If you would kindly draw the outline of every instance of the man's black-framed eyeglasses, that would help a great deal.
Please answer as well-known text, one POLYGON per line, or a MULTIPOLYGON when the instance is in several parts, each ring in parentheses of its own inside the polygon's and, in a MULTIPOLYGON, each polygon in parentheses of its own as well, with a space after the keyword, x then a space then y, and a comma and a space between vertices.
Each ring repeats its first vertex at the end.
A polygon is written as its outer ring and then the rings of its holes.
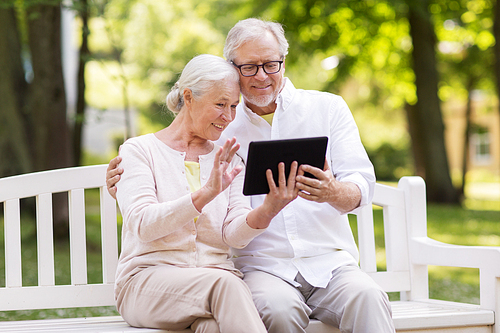
POLYGON ((283 60, 278 60, 280 61, 271 61, 264 63, 260 65, 252 64, 248 64, 236 65, 232 60, 231 62, 234 66, 238 68, 241 74, 246 77, 255 76, 258 72, 259 67, 262 67, 263 71, 267 74, 273 74, 277 73, 281 70, 281 66, 283 62, 283 60))

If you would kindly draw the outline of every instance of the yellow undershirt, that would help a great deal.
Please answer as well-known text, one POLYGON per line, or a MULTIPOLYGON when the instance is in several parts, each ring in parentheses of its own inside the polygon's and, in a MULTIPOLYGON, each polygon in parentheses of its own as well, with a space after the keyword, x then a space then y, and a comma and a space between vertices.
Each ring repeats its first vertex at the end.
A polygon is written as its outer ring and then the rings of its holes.
POLYGON ((200 175, 200 167, 199 163, 190 161, 185 161, 185 166, 186 176, 191 192, 195 192, 201 188, 200 175))
POLYGON ((260 116, 265 120, 272 126, 273 116, 274 118, 274 112, 269 114, 264 115, 260 116))
MULTIPOLYGON (((199 163, 190 161, 185 161, 184 164, 185 164, 185 168, 186 178, 190 188, 191 192, 194 192, 201 188, 200 175, 200 167, 199 163)), ((197 216, 194 220, 196 222, 198 218, 197 216)))

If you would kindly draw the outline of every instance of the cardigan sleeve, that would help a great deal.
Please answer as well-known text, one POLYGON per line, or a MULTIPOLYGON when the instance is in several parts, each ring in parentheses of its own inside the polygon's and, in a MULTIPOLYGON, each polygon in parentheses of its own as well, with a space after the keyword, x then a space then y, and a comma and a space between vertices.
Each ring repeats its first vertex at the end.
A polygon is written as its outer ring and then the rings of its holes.
MULTIPOLYGON (((253 239, 257 236, 263 233, 266 229, 254 229, 249 226, 246 221, 247 215, 251 211, 250 198, 243 195, 244 169, 233 181, 230 186, 229 203, 228 212, 223 225, 223 239, 226 244, 234 248, 244 248, 253 239)), ((233 160, 237 159, 238 163, 242 163, 241 158, 236 155, 233 160)))
POLYGON ((153 172, 151 153, 141 145, 139 140, 130 139, 124 144, 119 152, 122 157, 121 166, 124 170, 121 179, 117 184, 117 200, 124 219, 124 227, 134 233, 141 242, 150 242, 168 235, 176 231, 200 214, 193 205, 190 192, 174 200, 163 202, 158 202, 156 180, 153 172))

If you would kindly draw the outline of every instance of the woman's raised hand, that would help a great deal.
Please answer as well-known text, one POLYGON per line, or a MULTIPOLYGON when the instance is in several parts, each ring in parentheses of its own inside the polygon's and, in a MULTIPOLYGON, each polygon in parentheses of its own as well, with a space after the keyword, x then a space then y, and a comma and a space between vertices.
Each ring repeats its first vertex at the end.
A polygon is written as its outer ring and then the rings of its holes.
POLYGON ((237 151, 240 147, 240 143, 236 143, 236 139, 233 138, 226 141, 223 147, 219 148, 219 149, 215 156, 213 168, 209 179, 207 185, 213 188, 217 195, 226 189, 231 183, 238 174, 242 171, 243 167, 242 165, 236 165, 233 169, 228 171, 228 167, 237 151))
POLYGON ((236 143, 236 139, 232 138, 227 140, 223 146, 217 151, 214 160, 214 164, 209 178, 206 184, 199 190, 192 193, 193 202, 196 208, 200 211, 208 203, 229 186, 234 179, 243 169, 242 165, 235 166, 232 170, 228 170, 230 164, 234 156, 240 147, 240 143, 236 143))

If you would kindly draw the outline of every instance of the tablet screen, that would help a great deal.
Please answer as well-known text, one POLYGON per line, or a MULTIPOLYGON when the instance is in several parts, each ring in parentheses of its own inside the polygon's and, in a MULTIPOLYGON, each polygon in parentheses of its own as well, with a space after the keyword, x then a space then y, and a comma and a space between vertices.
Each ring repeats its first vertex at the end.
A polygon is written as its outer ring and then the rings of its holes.
MULTIPOLYGON (((323 169, 325 160, 328 137, 314 137, 310 138, 305 138, 262 141, 254 141, 250 142, 248 151, 243 192, 244 195, 266 194, 270 192, 266 176, 266 170, 270 169, 273 173, 275 184, 278 184, 278 165, 281 161, 285 163, 285 173, 287 178, 289 174, 291 163, 296 160, 299 165, 306 164, 323 169)), ((310 173, 304 176, 313 177, 310 173)))

